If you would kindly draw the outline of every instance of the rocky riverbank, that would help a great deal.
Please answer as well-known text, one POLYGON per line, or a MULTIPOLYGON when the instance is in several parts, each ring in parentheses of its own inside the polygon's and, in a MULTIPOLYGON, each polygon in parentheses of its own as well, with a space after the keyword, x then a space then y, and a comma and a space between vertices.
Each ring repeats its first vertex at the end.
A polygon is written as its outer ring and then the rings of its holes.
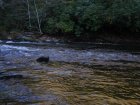
POLYGON ((68 36, 53 35, 43 34, 41 35, 37 32, 8 32, 10 33, 6 32, 0 32, 0 40, 7 40, 18 41, 22 41, 39 42, 87 42, 102 43, 106 43, 123 44, 140 44, 140 36, 136 35, 132 36, 126 35, 117 35, 105 34, 101 34, 93 35, 93 37, 74 37, 67 35, 68 36))

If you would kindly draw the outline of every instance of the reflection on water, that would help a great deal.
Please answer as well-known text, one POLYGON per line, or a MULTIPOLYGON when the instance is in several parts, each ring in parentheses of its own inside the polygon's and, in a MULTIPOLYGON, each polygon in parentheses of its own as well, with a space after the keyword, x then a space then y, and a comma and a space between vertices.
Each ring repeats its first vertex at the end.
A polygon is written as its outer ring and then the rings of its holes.
POLYGON ((43 47, 39 49, 33 48, 27 48, 23 51, 18 47, 5 47, 1 46, 0 69, 0 105, 6 105, 4 104, 13 105, 73 105, 139 105, 140 103, 140 58, 139 54, 135 55, 130 53, 114 51, 113 52, 105 51, 105 49, 99 51, 93 49, 91 50, 75 50, 70 48, 66 48, 56 47, 51 49, 43 47), (38 56, 47 54, 51 57, 51 61, 47 64, 40 64, 35 61, 37 55, 38 56), (54 58, 57 56, 57 59, 54 58))

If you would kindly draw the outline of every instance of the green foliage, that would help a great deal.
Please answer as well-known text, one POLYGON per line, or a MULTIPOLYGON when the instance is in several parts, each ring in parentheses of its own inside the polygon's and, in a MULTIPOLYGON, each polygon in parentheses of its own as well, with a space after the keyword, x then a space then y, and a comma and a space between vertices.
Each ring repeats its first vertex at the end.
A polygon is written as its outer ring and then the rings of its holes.
POLYGON ((84 22, 86 27, 85 28, 92 31, 97 31, 100 27, 101 29, 101 27, 103 24, 104 11, 104 7, 103 6, 99 4, 94 4, 93 2, 93 4, 88 6, 84 12, 83 18, 82 16, 83 24, 84 22))
POLYGON ((47 21, 47 25, 45 25, 45 28, 48 29, 43 31, 47 31, 49 33, 56 33, 57 31, 55 26, 57 21, 55 20, 57 19, 48 18, 47 21))
MULTIPOLYGON (((114 29, 120 32, 124 31, 129 32, 140 32, 140 0, 36 0, 41 24, 41 29, 42 27, 43 32, 53 34, 65 34, 70 33, 71 35, 80 36, 85 35, 85 33, 91 33, 98 32, 102 30, 107 31, 105 30, 110 30, 114 29)), ((0 7, 0 30, 12 31, 13 29, 16 30, 27 31, 29 28, 29 24, 28 26, 29 21, 28 17, 27 4, 26 0, 1 0, 0 7)), ((30 2, 31 21, 32 27, 31 31, 36 31, 37 29, 37 23, 34 6, 33 4, 33 0, 29 0, 30 2)))

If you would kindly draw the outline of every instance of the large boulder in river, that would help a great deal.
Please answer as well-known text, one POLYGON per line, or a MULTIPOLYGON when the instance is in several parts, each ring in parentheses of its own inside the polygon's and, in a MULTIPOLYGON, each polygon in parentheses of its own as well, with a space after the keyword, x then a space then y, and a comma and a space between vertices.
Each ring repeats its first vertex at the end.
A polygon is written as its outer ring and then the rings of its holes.
POLYGON ((0 39, 3 40, 11 39, 11 37, 9 33, 5 32, 0 32, 0 39))
POLYGON ((21 35, 16 38, 17 40, 26 41, 34 41, 34 39, 31 35, 31 37, 29 36, 25 36, 21 35))
POLYGON ((48 63, 49 61, 49 57, 42 57, 44 56, 40 57, 35 61, 39 62, 48 63))
POLYGON ((36 32, 24 32, 19 35, 18 36, 16 39, 16 40, 27 41, 32 41, 30 42, 34 41, 32 42, 37 41, 38 41, 38 37, 41 37, 39 36, 41 35, 36 32))

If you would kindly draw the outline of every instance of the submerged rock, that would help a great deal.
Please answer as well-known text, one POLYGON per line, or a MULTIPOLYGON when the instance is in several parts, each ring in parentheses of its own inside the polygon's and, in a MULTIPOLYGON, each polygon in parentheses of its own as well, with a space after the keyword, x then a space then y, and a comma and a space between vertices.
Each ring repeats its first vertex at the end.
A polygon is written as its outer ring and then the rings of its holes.
POLYGON ((0 57, 0 61, 4 61, 4 59, 0 57))
POLYGON ((4 76, 0 77, 0 79, 8 80, 9 79, 22 79, 23 77, 23 75, 6 75, 8 76, 4 76))
POLYGON ((40 62, 48 63, 49 61, 49 57, 40 57, 35 61, 40 62))

